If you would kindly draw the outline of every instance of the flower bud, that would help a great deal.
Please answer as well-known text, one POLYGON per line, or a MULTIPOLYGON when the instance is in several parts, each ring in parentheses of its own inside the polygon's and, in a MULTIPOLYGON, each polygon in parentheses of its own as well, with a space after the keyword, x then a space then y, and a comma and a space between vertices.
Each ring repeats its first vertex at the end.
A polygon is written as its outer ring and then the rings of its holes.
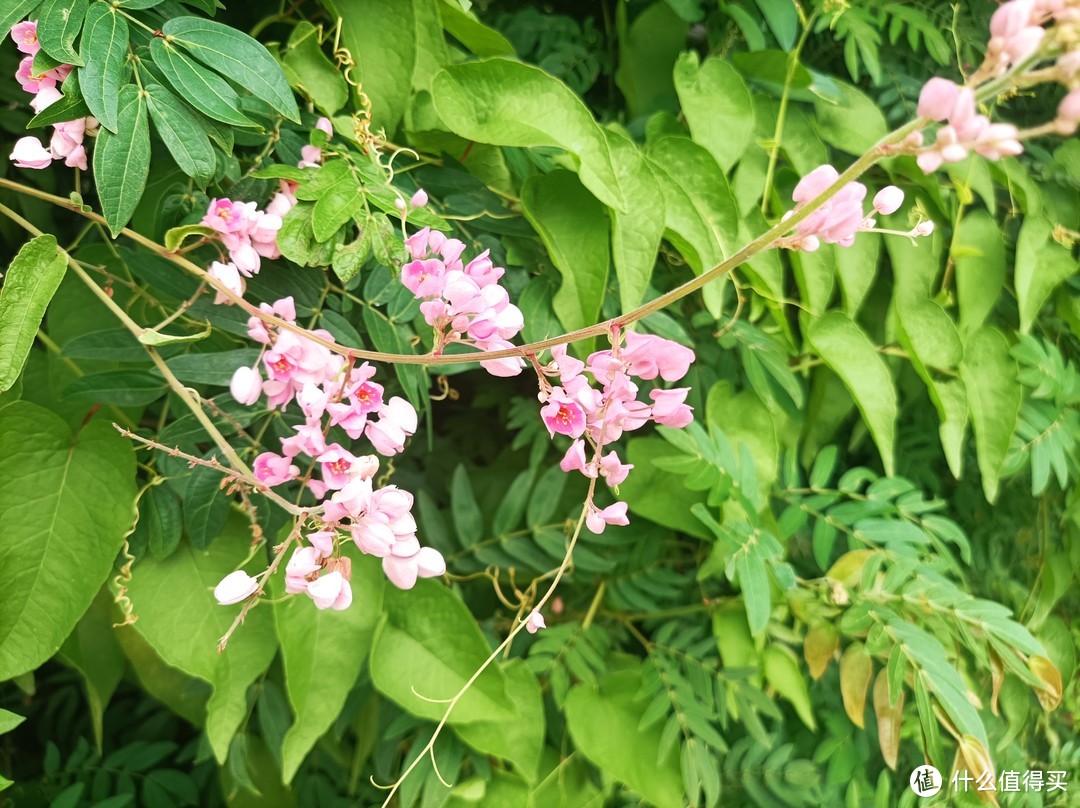
POLYGON ((419 189, 410 199, 410 205, 413 207, 422 207, 426 206, 429 200, 427 193, 423 189, 419 189))
POLYGON ((214 589, 214 596, 220 605, 230 605, 241 602, 255 593, 259 586, 258 581, 242 570, 237 570, 226 576, 214 589))
POLYGON ((46 149, 38 138, 32 136, 28 136, 19 139, 9 157, 14 162, 16 166, 21 168, 44 169, 51 164, 53 157, 50 151, 46 149))
POLYGON ((895 186, 887 186, 878 192, 875 196, 873 202, 874 210, 881 214, 886 215, 894 213, 902 205, 904 198, 904 192, 895 186))
POLYGON ((262 378, 260 374, 255 368, 242 366, 234 372, 230 385, 230 392, 235 400, 239 403, 248 406, 255 404, 261 395, 262 389, 262 378))

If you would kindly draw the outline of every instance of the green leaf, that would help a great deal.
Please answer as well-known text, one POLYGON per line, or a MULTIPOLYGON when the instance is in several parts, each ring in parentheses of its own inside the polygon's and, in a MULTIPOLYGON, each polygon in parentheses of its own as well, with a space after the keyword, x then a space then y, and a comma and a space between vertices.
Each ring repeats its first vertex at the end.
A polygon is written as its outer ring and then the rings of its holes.
POLYGON ((748 89, 736 70, 719 58, 711 57, 701 64, 697 52, 682 53, 674 68, 675 86, 694 140, 706 148, 726 173, 742 156, 750 141, 754 128, 754 114, 752 100, 748 89))
MULTIPOLYGON (((185 532, 189 541, 197 548, 204 550, 217 540, 225 527, 230 511, 230 499, 221 491, 222 472, 207 466, 197 465, 192 471, 185 488, 183 513, 185 532)), ((207 455, 207 459, 213 456, 212 452, 207 455)))
POLYGON ((150 145, 147 108, 141 93, 134 85, 127 85, 120 93, 120 108, 117 114, 115 134, 106 129, 100 132, 94 149, 93 166, 102 212, 114 238, 128 222, 141 200, 149 173, 150 145))
POLYGON ((145 85, 147 105, 156 130, 181 170, 204 185, 213 179, 216 169, 215 155, 205 130, 193 113, 170 92, 159 84, 149 83, 145 85))
POLYGON ((627 211, 611 210, 612 233, 611 246, 612 257, 619 286, 621 308, 623 312, 630 311, 642 303, 652 275, 665 226, 665 207, 663 198, 656 194, 656 176, 651 164, 628 137, 616 131, 604 130, 619 184, 627 203, 627 211))
POLYGON ((566 329, 571 330, 591 324, 597 320, 605 291, 609 265, 609 245, 608 226, 602 205, 590 194, 572 172, 559 169, 545 175, 536 175, 527 181, 522 190, 522 206, 526 217, 540 235, 556 267, 562 275, 562 283, 553 300, 554 311, 566 329))
POLYGON ((660 806, 683 805, 683 791, 677 749, 672 745, 661 758, 661 728, 657 725, 644 729, 640 728, 641 719, 649 702, 649 697, 641 693, 642 675, 636 668, 607 674, 596 687, 580 683, 570 690, 565 707, 567 727, 574 744, 587 759, 613 778, 624 783, 650 803, 660 806))
POLYGON ((238 94, 223 78, 204 68, 162 37, 153 37, 150 42, 150 52, 154 62, 179 95, 199 111, 217 121, 240 127, 255 127, 255 123, 239 112, 240 102, 238 94))
POLYGON ((322 0, 332 20, 341 19, 340 44, 349 50, 356 63, 351 72, 371 101, 374 129, 385 129, 390 136, 397 130, 414 89, 429 89, 432 75, 449 59, 435 4, 432 0, 399 0, 389 3, 382 0, 322 0))
POLYGON ((82 676, 86 691, 96 746, 100 755, 102 748, 103 714, 124 674, 124 658, 113 629, 114 617, 113 599, 107 589, 103 588, 98 593, 89 609, 63 644, 59 652, 62 661, 78 670, 82 676))
MULTIPOLYGON (((79 70, 79 85, 86 105, 109 133, 118 133, 121 85, 124 81, 128 52, 128 26, 124 17, 107 3, 95 2, 87 11, 79 54, 86 65, 79 70)), ((95 150, 95 175, 97 172, 97 150, 101 148, 100 141, 95 150)))
MULTIPOLYGON (((385 595, 385 619, 376 632, 370 663, 372 681, 377 689, 411 714, 430 720, 440 720, 447 705, 429 700, 452 698, 490 655, 490 649, 472 614, 456 595, 435 581, 420 580, 410 592, 387 587, 385 595)), ((508 701, 505 673, 496 665, 490 665, 462 696, 450 717, 451 726, 467 723, 510 720, 516 713, 508 701)))
POLYGON ((364 192, 357 177, 344 161, 338 161, 346 169, 340 172, 337 179, 322 190, 312 212, 312 230, 315 237, 320 243, 328 241, 342 226, 363 209, 362 201, 364 192))
POLYGON ((300 21, 292 31, 282 60, 286 76, 290 76, 290 83, 309 97, 317 108, 328 115, 333 115, 349 101, 349 90, 343 75, 336 65, 327 58, 319 42, 318 29, 306 21, 300 21))
POLYGON ((144 345, 157 346, 192 343, 200 341, 210 336, 212 332, 212 327, 208 322, 204 331, 192 334, 180 335, 165 334, 152 330, 146 330, 141 333, 138 338, 138 342, 144 345))
POLYGON ((659 110, 672 108, 675 94, 672 78, 672 69, 680 52, 686 45, 688 26, 667 4, 657 2, 647 6, 627 25, 627 6, 619 3, 616 13, 619 53, 618 67, 615 72, 615 82, 625 98, 630 117, 637 118, 659 110))
POLYGON ((89 374, 77 379, 65 389, 62 395, 63 399, 69 402, 101 403, 127 407, 137 407, 146 405, 161 398, 167 390, 167 385, 161 376, 151 371, 129 370, 127 371, 111 371, 89 374))
POLYGON ((996 304, 1004 284, 1006 265, 1005 251, 1002 234, 998 223, 985 211, 977 210, 964 217, 958 225, 951 248, 951 255, 955 262, 955 271, 959 309, 959 327, 961 335, 966 338, 980 328, 996 304))
POLYGON ((1022 398, 1022 388, 1016 377, 1016 365, 1010 354, 1007 339, 998 331, 989 327, 983 327, 970 336, 965 347, 965 354, 960 366, 961 378, 966 386, 968 403, 976 445, 978 462, 984 492, 988 501, 993 502, 997 494, 999 478, 1015 427, 1022 398))
POLYGON ((867 151, 889 131, 884 116, 874 101, 857 89, 844 83, 835 80, 836 90, 834 98, 826 99, 814 96, 814 124, 822 139, 839 150, 848 154, 860 155, 867 151))
MULTIPOLYGON (((308 597, 289 596, 274 606, 275 621, 281 648, 287 692, 296 718, 285 736, 282 752, 282 776, 285 783, 291 782, 302 761, 317 741, 330 727, 341 711, 370 651, 376 624, 383 610, 383 591, 386 578, 375 559, 348 550, 353 562, 351 584, 354 600, 349 608, 341 611, 317 609, 308 597)), ((280 574, 271 581, 277 598, 284 593, 284 575, 280 574)))
POLYGON ((1028 333, 1040 310, 1053 290, 1064 281, 1076 274, 1077 264, 1070 251, 1053 239, 1053 225, 1042 217, 1028 216, 1023 219, 1017 242, 1014 279, 1020 315, 1020 333, 1028 333))
POLYGON ((465 465, 459 464, 453 472, 450 489, 452 517, 459 540, 463 546, 470 547, 482 538, 483 528, 483 516, 472 489, 465 465))
POLYGON ((164 485, 150 487, 140 500, 139 506, 140 516, 139 526, 147 531, 149 551, 155 559, 162 560, 169 557, 176 549, 180 542, 182 529, 182 512, 180 502, 172 491, 164 485))
MULTIPOLYGON (((179 550, 164 561, 144 557, 127 587, 137 618, 135 627, 167 664, 210 683, 213 689, 207 708, 205 731, 218 764, 225 762, 232 739, 248 713, 247 688, 268 668, 277 648, 270 608, 254 608, 221 653, 217 645, 232 623, 241 606, 219 606, 212 594, 213 587, 247 558, 252 543, 247 521, 236 514, 208 553, 182 543, 179 550)), ((250 561, 249 572, 260 570, 266 565, 266 557, 250 561)))
POLYGON ((25 721, 26 717, 17 714, 4 709, 0 709, 0 734, 8 733, 25 721))
POLYGON ((0 31, 4 32, 5 38, 10 30, 14 25, 30 16, 41 0, 8 0, 0 9, 0 31))
POLYGON ((290 120, 300 123, 300 115, 292 92, 279 65, 262 44, 232 27, 215 21, 192 16, 168 19, 161 29, 168 41, 179 45, 198 60, 246 89, 290 120))
POLYGON ((46 0, 38 12, 38 36, 41 47, 48 55, 61 62, 81 66, 85 64, 83 58, 73 50, 72 46, 83 25, 90 0, 46 0))
POLYGON ((534 473, 527 469, 516 476, 504 495, 494 515, 492 525, 492 532, 494 536, 501 537, 518 527, 525 513, 530 495, 533 491, 534 473))
POLYGON ((684 137, 663 137, 649 144, 647 154, 664 198, 665 210, 665 236, 686 260, 695 274, 701 274, 716 265, 737 248, 739 214, 725 177, 714 159, 703 147, 684 137))
POLYGON ((432 83, 433 96, 439 117, 454 133, 471 140, 497 145, 522 147, 555 146, 569 151, 577 160, 582 184, 608 206, 624 211, 625 204, 604 132, 597 124, 583 101, 568 87, 539 68, 503 59, 492 59, 449 66, 436 75, 432 83))
POLYGON ((795 42, 798 29, 798 17, 795 3, 790 0, 754 0, 765 18, 770 29, 780 45, 786 51, 790 51, 795 42))
POLYGON ((545 722, 543 699, 540 683, 522 660, 512 660, 503 666, 509 707, 513 710, 513 716, 505 720, 479 721, 457 725, 454 730, 470 746, 484 753, 510 761, 528 782, 535 782, 543 746, 545 722))
POLYGON ((455 0, 442 0, 438 7, 439 13, 444 30, 460 42, 471 52, 478 57, 497 56, 515 56, 514 48, 511 42, 497 30, 486 25, 477 19, 475 15, 462 10, 455 0))
POLYGON ((56 652, 89 606, 107 577, 133 518, 135 458, 128 443, 105 421, 93 420, 75 435, 58 415, 28 402, 16 402, 0 411, 0 513, 4 514, 5 541, 0 544, 0 680, 6 680, 39 666, 56 652))
POLYGON ((894 450, 896 423, 898 412, 897 398, 892 378, 887 366, 863 331, 847 315, 833 311, 811 324, 808 335, 808 341, 813 350, 841 379, 857 405, 881 454, 885 475, 892 476, 894 472, 894 450))
POLYGON ((333 233, 328 240, 321 242, 315 237, 313 226, 313 214, 315 205, 303 202, 294 206, 283 218, 283 223, 278 235, 277 243, 284 257, 302 266, 324 266, 330 263, 339 244, 344 243, 344 231, 333 233))
POLYGON ((23 245, 7 269, 0 292, 0 344, 5 348, 0 354, 0 393, 9 390, 20 375, 45 312, 63 277, 67 264, 66 254, 59 253, 56 238, 51 235, 41 235, 23 245))
POLYGON ((759 635, 766 629, 771 615, 771 593, 766 565, 756 542, 737 551, 735 562, 735 571, 746 609, 747 621, 752 634, 759 635))
POLYGON ((630 508, 634 513, 659 524, 701 539, 711 539, 712 535, 690 511, 694 505, 705 501, 705 492, 687 490, 683 482, 683 478, 662 470, 655 463, 665 458, 684 458, 689 456, 659 438, 637 438, 630 441, 627 448, 627 462, 635 465, 635 470, 620 487, 620 498, 628 502, 630 508))
POLYGON ((784 647, 777 645, 767 645, 762 653, 763 671, 766 681, 785 699, 791 703, 802 722, 813 732, 816 728, 816 723, 813 714, 806 680, 801 671, 797 660, 793 654, 784 647))

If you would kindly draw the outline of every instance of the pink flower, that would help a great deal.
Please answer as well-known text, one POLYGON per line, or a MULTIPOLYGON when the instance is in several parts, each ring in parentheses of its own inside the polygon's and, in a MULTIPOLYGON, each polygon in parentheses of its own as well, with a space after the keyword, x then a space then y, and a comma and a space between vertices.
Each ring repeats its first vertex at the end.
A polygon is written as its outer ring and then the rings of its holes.
POLYGON ((10 32, 18 50, 23 53, 33 57, 40 50, 40 46, 37 35, 37 21, 24 21, 14 25, 10 32))
POLYGON ((568 354, 568 347, 565 343, 551 347, 552 364, 559 374, 560 380, 564 383, 570 379, 581 374, 585 367, 585 363, 578 359, 568 354))
POLYGON ((545 620, 542 614, 536 610, 531 611, 526 620, 526 631, 531 634, 536 634, 539 630, 547 628, 545 620))
POLYGON ((935 121, 944 121, 950 116, 962 89, 952 81, 938 77, 933 77, 923 86, 919 99, 917 109, 917 115, 935 121))
POLYGON ((55 76, 50 70, 40 75, 32 73, 33 57, 27 56, 21 60, 15 76, 23 90, 32 94, 36 94, 45 88, 55 88, 56 82, 55 76))
POLYGON ((275 486, 299 477, 299 468, 291 464, 289 458, 278 455, 272 452, 264 452, 256 457, 253 466, 255 477, 263 484, 269 486, 275 486))
MULTIPOLYGON (((216 281, 228 291, 237 297, 242 297, 245 289, 245 284, 235 264, 213 261, 208 271, 209 277, 216 281)), ((218 304, 226 303, 231 304, 232 300, 222 291, 218 289, 213 303, 218 304)))
MULTIPOLYGON (((364 477, 364 471, 370 471, 371 467, 370 462, 357 457, 336 443, 328 446, 326 451, 317 457, 318 462, 322 463, 321 475, 324 482, 331 490, 338 490, 344 487, 356 476, 364 477)), ((378 468, 376 459, 374 468, 378 468)))
POLYGON ((1063 98, 1058 107, 1055 125, 1059 134, 1066 136, 1075 133, 1080 125, 1080 89, 1074 89, 1063 98))
POLYGON ((321 117, 317 120, 315 128, 320 131, 324 132, 328 138, 332 137, 334 133, 332 122, 327 117, 321 117))
POLYGON ((35 98, 30 101, 30 105, 35 113, 39 114, 54 103, 62 98, 62 94, 54 87, 50 87, 42 86, 35 98))
POLYGON ((429 547, 423 547, 414 555, 404 558, 392 555, 383 558, 383 569, 389 580, 400 589, 407 590, 413 588, 418 577, 423 578, 438 577, 445 574, 446 568, 444 557, 436 550, 429 547))
POLYGON ((323 427, 319 421, 309 422, 302 425, 292 427, 298 434, 281 440, 282 450, 286 456, 293 457, 302 453, 310 457, 316 457, 327 450, 323 434, 323 427))
POLYGON ((445 265, 439 259, 425 259, 412 261, 402 267, 401 283, 412 292, 418 298, 435 297, 442 294, 446 285, 445 272, 445 265))
POLYGON ((242 366, 235 371, 230 383, 230 393, 238 403, 248 406, 255 404, 261 396, 262 390, 262 377, 256 368, 242 366))
POLYGON ((336 522, 346 518, 358 518, 370 508, 373 494, 370 478, 355 476, 344 487, 333 494, 330 500, 324 503, 324 517, 326 522, 336 522))
MULTIPOLYGON (((497 377, 511 377, 519 375, 526 366, 525 361, 520 357, 514 356, 496 359, 482 360, 478 363, 490 374, 497 377)), ((477 343, 476 347, 484 351, 502 350, 512 348, 512 344, 504 340, 489 340, 482 343, 477 343)))
POLYGON ((215 588, 213 594, 220 605, 232 605, 245 600, 256 592, 259 587, 259 582, 242 570, 237 570, 224 577, 215 588))
POLYGON ((88 169, 88 161, 84 146, 80 144, 77 146, 66 156, 64 161, 66 166, 72 168, 77 168, 84 171, 88 169))
POLYGON ((314 573, 322 568, 317 550, 314 546, 296 547, 286 566, 286 575, 296 578, 303 578, 314 573))
POLYGON ((410 199, 410 204, 412 208, 417 208, 426 206, 429 200, 427 193, 421 188, 416 191, 414 195, 410 199))
POLYGON ((297 165, 301 168, 317 167, 321 166, 322 152, 320 148, 312 145, 306 145, 301 148, 301 160, 297 165))
POLYGON ((407 437, 415 433, 418 424, 417 413, 410 403, 399 397, 394 397, 378 409, 379 420, 367 423, 365 434, 379 453, 385 456, 392 456, 402 451, 407 437))
POLYGON ((323 610, 329 608, 336 610, 343 610, 349 607, 352 601, 351 585, 341 572, 334 571, 319 576, 316 580, 308 584, 307 593, 312 599, 318 609, 323 610))
POLYGON ((602 534, 608 524, 623 526, 629 524, 627 516, 627 504, 623 502, 617 502, 601 510, 592 505, 586 519, 586 524, 589 530, 596 534, 602 534))
POLYGON ((562 388, 554 387, 545 407, 541 408, 541 416, 552 436, 557 432, 568 435, 576 439, 583 434, 586 424, 586 417, 580 406, 566 395, 562 388))
POLYGON ((674 428, 683 428, 693 420, 692 408, 684 403, 690 388, 676 388, 668 390, 656 389, 650 391, 650 397, 653 401, 652 416, 655 423, 674 428))
POLYGON ((830 165, 826 164, 818 167, 800 179, 792 194, 793 200, 798 203, 806 203, 817 197, 835 182, 839 177, 838 171, 830 165))
POLYGON ((585 452, 585 442, 580 439, 573 441, 560 463, 560 467, 563 471, 568 473, 575 470, 579 471, 587 477, 596 477, 598 472, 588 463, 585 452))
POLYGON ((622 483, 627 477, 630 471, 634 468, 633 464, 623 464, 615 451, 612 451, 600 459, 600 474, 604 476, 608 485, 614 487, 622 483))
POLYGON ((211 202, 208 210, 201 221, 203 225, 210 227, 220 233, 235 233, 244 229, 245 225, 243 210, 239 204, 227 199, 220 199, 214 198, 211 202))
POLYGON ((32 136, 28 136, 19 139, 9 157, 14 162, 16 166, 21 168, 44 169, 52 163, 52 154, 46 149, 38 138, 32 136))
POLYGON ((628 373, 642 379, 654 379, 658 375, 666 381, 676 381, 685 376, 696 357, 694 351, 675 342, 650 335, 643 335, 632 332, 626 332, 626 346, 621 355, 622 360, 629 366, 628 373))
POLYGON ((336 535, 336 531, 325 530, 315 531, 306 534, 306 538, 316 550, 319 555, 324 557, 329 556, 333 552, 334 542, 336 535))
POLYGON ((887 186, 879 191, 875 196, 873 200, 873 207, 876 212, 883 215, 888 215, 893 213, 900 208, 904 200, 904 192, 895 186, 887 186))

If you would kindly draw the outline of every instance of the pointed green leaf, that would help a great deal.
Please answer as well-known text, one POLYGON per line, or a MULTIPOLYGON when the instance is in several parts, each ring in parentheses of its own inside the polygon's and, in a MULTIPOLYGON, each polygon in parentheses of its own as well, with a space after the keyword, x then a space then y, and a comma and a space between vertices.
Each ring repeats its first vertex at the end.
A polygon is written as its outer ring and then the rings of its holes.
POLYGON ((4 32, 5 38, 12 27, 19 22, 28 17, 39 4, 41 0, 9 0, 0 7, 0 32, 4 32))
POLYGON ((299 123, 300 115, 293 94, 278 63, 261 43, 230 26, 214 21, 192 16, 170 18, 161 29, 168 40, 182 47, 199 61, 248 90, 290 120, 299 123))
MULTIPOLYGON (((271 610, 267 607, 253 609, 222 653, 218 651, 218 642, 231 625, 241 605, 220 606, 214 598, 213 588, 248 557, 251 547, 251 537, 247 521, 236 514, 209 551, 199 551, 184 541, 177 552, 164 561, 144 557, 127 587, 138 621, 133 625, 167 664, 210 683, 214 689, 207 706, 206 733, 218 764, 224 763, 233 737, 248 713, 247 689, 267 669, 277 649, 271 610)), ((249 562, 251 574, 265 567, 266 557, 249 562)))
POLYGON ((568 87, 539 68, 503 59, 491 59, 449 66, 436 75, 432 83, 433 96, 439 117, 455 134, 483 143, 518 147, 555 146, 568 150, 579 161, 581 181, 596 197, 611 207, 624 211, 625 202, 617 181, 607 140, 583 101, 568 87))
POLYGON ((522 206, 527 219, 538 232, 562 278, 562 283, 554 298, 554 310, 565 328, 571 330, 591 324, 597 320, 605 291, 609 267, 609 246, 608 225, 603 207, 585 188, 571 171, 557 170, 545 175, 535 175, 522 188, 522 206))
POLYGON ((20 375, 45 312, 64 275, 67 264, 66 255, 59 253, 55 236, 43 234, 24 244, 7 269, 0 292, 0 344, 5 347, 0 353, 0 393, 9 390, 20 375))
POLYGON ((156 131, 181 169, 189 176, 204 184, 213 179, 216 169, 215 154, 203 126, 189 108, 161 85, 150 83, 145 85, 147 106, 156 131))
POLYGON ((283 57, 284 68, 291 84, 308 96, 319 110, 328 115, 333 115, 347 103, 349 98, 349 88, 342 73, 336 65, 328 59, 319 43, 318 28, 305 21, 300 21, 293 30, 283 57))
POLYGON ((150 146, 147 108, 139 88, 129 84, 121 91, 116 133, 105 130, 100 132, 94 149, 93 166, 102 212, 114 238, 128 222, 139 205, 149 174, 150 146))
MULTIPOLYGON (((386 579, 376 559, 350 552, 353 561, 351 582, 353 601, 349 608, 341 611, 316 609, 308 597, 289 596, 274 606, 278 638, 280 642, 289 700, 296 718, 285 736, 282 752, 282 779, 288 784, 309 751, 336 719, 358 678, 371 648, 375 627, 382 612, 383 592, 386 579)), ((280 574, 271 581, 276 597, 284 594, 284 575, 280 574)))
POLYGON ((124 17, 107 3, 95 2, 87 11, 80 49, 80 54, 85 64, 79 71, 79 84, 85 101, 92 113, 109 133, 117 133, 121 86, 124 80, 128 51, 128 26, 124 17))
POLYGON ((958 225, 951 248, 951 255, 955 262, 955 272, 959 310, 959 327, 961 335, 966 338, 981 326, 996 304, 1004 283, 1006 267, 1005 250, 1001 230, 997 222, 985 211, 979 210, 966 215, 958 225))
POLYGON ((990 327, 983 327, 971 336, 966 344, 964 358, 960 365, 961 378, 966 386, 968 403, 976 445, 979 470, 982 476, 983 489, 988 501, 993 502, 996 497, 999 478, 1015 427, 1023 393, 1022 388, 1016 377, 1017 371, 1015 362, 1010 355, 1008 342, 1000 332, 990 327))
POLYGON ((675 87, 694 140, 706 148, 725 171, 729 171, 742 156, 754 131, 754 113, 750 93, 737 71, 726 62, 717 57, 708 58, 702 64, 696 52, 686 52, 681 55, 675 66, 675 87))
POLYGON ((240 127, 254 127, 255 123, 239 112, 240 100, 238 94, 223 78, 199 65, 187 55, 161 37, 154 37, 150 43, 150 52, 154 62, 180 96, 198 110, 214 120, 240 127))
POLYGON ((1052 238, 1053 226, 1042 217, 1026 216, 1023 221, 1017 242, 1014 280, 1020 314, 1020 333, 1028 333, 1040 310, 1055 287, 1078 272, 1078 266, 1070 251, 1052 238))
POLYGON ((4 541, 0 543, 0 680, 6 680, 36 668, 55 653, 83 615, 107 577, 134 516, 134 456, 130 446, 107 421, 93 420, 74 435, 62 418, 37 405, 20 400, 0 410, 0 513, 4 514, 4 541))
POLYGON ((855 322, 844 314, 833 311, 811 324, 808 335, 808 341, 811 347, 840 378, 851 394, 880 452, 886 476, 894 474, 894 450, 896 423, 898 411, 897 398, 892 378, 887 366, 868 338, 855 322))
POLYGON ((83 25, 90 0, 47 0, 38 11, 39 16, 37 29, 39 41, 43 50, 55 59, 65 63, 81 66, 85 64, 83 58, 73 50, 72 46, 83 25))

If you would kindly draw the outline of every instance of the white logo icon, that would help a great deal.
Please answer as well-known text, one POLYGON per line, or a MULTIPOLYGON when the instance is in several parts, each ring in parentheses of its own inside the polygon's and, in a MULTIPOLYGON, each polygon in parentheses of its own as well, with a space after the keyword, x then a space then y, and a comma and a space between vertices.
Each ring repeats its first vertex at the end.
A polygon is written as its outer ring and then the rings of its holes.
POLYGON ((942 777, 938 769, 928 764, 915 769, 912 773, 909 781, 910 787, 919 797, 929 797, 938 794, 942 787, 942 777))

